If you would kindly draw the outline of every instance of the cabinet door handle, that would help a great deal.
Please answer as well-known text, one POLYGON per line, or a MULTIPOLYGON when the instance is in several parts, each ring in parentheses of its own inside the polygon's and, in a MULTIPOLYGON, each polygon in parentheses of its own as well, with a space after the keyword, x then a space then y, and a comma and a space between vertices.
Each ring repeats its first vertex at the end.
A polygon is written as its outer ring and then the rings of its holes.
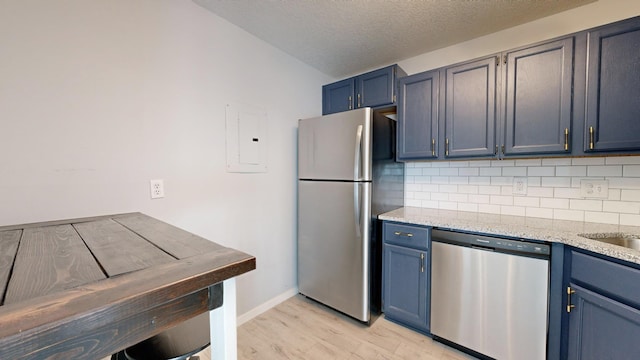
POLYGON ((449 140, 447 137, 445 140, 445 156, 449 156, 449 140))
POLYGON ((571 289, 571 287, 567 287, 567 307, 566 309, 568 313, 570 313, 572 308, 575 308, 575 305, 571 304, 571 295, 575 293, 575 290, 571 289))
POLYGON ((589 134, 590 138, 589 149, 594 149, 594 130, 593 126, 590 126, 589 129, 589 134))
POLYGON ((348 96, 348 109, 351 110, 352 108, 352 96, 348 96))
POLYGON ((424 261, 425 257, 424 253, 422 253, 420 254, 421 264, 421 273, 424 273, 424 261))
POLYGON ((393 233, 395 234, 393 235, 400 236, 413 237, 413 234, 411 233, 405 233, 398 231, 397 231, 393 233))
POLYGON ((569 141, 569 129, 567 128, 565 128, 564 133, 564 150, 567 151, 568 151, 569 141))
POLYGON ((435 156, 435 138, 432 138, 431 145, 431 150, 432 156, 435 156))
POLYGON ((360 108, 361 106, 361 96, 359 93, 357 96, 357 107, 360 108))

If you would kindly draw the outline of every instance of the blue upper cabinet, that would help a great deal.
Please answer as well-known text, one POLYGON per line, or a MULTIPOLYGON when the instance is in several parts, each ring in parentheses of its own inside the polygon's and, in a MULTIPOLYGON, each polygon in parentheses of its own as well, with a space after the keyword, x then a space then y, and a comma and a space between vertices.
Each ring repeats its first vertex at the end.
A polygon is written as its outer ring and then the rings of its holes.
POLYGON ((444 122, 444 158, 488 156, 494 156, 496 141, 496 113, 497 83, 496 70, 498 58, 494 56, 445 68, 445 82, 444 101, 445 105, 444 122))
POLYGON ((355 78, 350 78, 323 86, 323 115, 350 110, 354 108, 355 78))
POLYGON ((587 32, 588 40, 588 54, 584 148, 585 152, 640 150, 640 18, 634 18, 629 20, 598 28, 587 32))
POLYGON ((508 52, 503 57, 506 67, 506 79, 502 93, 505 99, 503 136, 505 156, 514 155, 543 154, 571 154, 570 137, 572 130, 572 102, 574 51, 574 36, 539 45, 508 52))
POLYGON ((399 160, 421 159, 436 158, 438 154, 437 148, 438 142, 438 126, 439 70, 423 73, 401 78, 398 82, 398 129, 397 133, 398 139, 397 143, 398 147, 397 156, 399 160))
POLYGON ((403 70, 396 65, 392 65, 387 67, 323 86, 323 115, 364 107, 377 107, 394 105, 396 102, 396 81, 397 77, 406 75, 403 70))

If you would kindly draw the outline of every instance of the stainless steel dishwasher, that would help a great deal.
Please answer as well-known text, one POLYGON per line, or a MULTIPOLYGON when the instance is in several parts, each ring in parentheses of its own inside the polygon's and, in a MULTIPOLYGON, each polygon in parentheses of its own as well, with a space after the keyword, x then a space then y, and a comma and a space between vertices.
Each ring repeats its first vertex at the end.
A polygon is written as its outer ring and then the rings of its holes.
POLYGON ((444 340, 464 347, 485 356, 497 359, 545 359, 548 315, 549 263, 550 247, 544 244, 440 230, 432 230, 432 243, 431 332, 437 340, 444 340))

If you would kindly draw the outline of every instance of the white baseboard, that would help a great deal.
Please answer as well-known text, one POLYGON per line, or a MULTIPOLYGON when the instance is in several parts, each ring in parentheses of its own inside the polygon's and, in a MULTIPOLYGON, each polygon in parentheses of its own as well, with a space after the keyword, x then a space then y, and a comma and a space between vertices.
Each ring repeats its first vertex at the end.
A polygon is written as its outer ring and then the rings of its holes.
POLYGON ((256 307, 241 315, 237 317, 237 327, 248 321, 272 308, 292 297, 299 293, 297 287, 288 290, 273 298, 256 307))

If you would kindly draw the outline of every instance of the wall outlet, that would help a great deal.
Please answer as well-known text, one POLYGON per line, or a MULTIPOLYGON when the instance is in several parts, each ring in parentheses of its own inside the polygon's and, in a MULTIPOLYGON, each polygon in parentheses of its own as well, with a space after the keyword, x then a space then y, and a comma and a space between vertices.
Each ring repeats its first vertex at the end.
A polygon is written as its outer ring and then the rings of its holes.
POLYGON ((160 198, 164 198, 165 194, 164 193, 164 187, 163 180, 161 179, 157 179, 153 180, 150 180, 150 184, 151 198, 153 199, 160 198))
POLYGON ((528 181, 526 177, 514 177, 513 182, 513 187, 512 194, 515 195, 526 195, 527 193, 527 181, 528 181))
POLYGON ((608 180, 590 180, 584 179, 580 181, 580 190, 582 198, 608 199, 608 180))

